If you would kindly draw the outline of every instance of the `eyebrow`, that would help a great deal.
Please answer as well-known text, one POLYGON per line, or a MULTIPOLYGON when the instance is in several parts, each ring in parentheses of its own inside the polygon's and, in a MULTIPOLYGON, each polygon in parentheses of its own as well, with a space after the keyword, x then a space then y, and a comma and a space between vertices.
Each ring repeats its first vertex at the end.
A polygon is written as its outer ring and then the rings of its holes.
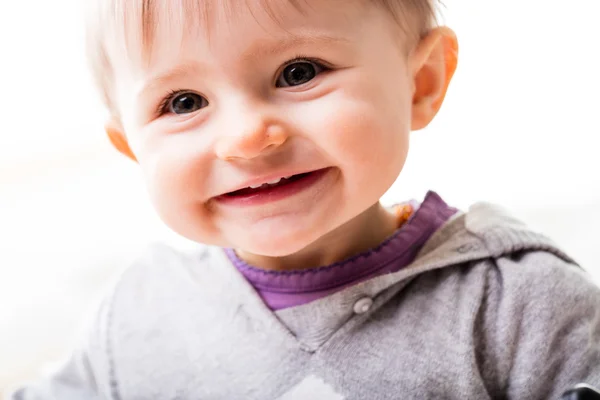
POLYGON ((181 64, 164 72, 151 77, 145 83, 138 92, 138 97, 144 97, 146 94, 151 93, 163 87, 170 82, 192 75, 202 73, 204 69, 201 63, 195 62, 186 62, 188 63, 181 64))
POLYGON ((272 40, 262 40, 255 43, 248 50, 243 53, 241 58, 244 60, 255 59, 260 59, 264 57, 272 56, 289 50, 295 47, 314 45, 328 46, 351 43, 349 39, 322 34, 305 33, 300 35, 290 35, 284 39, 272 40))
MULTIPOLYGON (((347 39, 320 34, 309 33, 300 35, 291 35, 283 39, 270 39, 257 41, 252 46, 242 53, 240 59, 244 61, 253 61, 274 56, 287 51, 293 48, 311 45, 330 46, 338 44, 349 44, 351 41, 347 39)), ((166 71, 150 77, 138 92, 140 97, 152 92, 164 86, 170 82, 196 74, 202 74, 205 70, 205 66, 200 62, 193 61, 178 65, 166 71)))

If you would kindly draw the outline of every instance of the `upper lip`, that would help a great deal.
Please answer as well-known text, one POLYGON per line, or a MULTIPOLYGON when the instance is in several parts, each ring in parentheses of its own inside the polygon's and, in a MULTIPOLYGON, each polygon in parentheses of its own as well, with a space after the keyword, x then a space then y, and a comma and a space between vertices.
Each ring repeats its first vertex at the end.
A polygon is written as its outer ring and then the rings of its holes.
POLYGON ((235 187, 221 194, 224 195, 254 186, 259 186, 267 183, 276 181, 282 178, 288 178, 295 175, 304 174, 314 172, 321 169, 314 169, 312 170, 288 170, 280 172, 260 176, 244 182, 238 186, 235 187))

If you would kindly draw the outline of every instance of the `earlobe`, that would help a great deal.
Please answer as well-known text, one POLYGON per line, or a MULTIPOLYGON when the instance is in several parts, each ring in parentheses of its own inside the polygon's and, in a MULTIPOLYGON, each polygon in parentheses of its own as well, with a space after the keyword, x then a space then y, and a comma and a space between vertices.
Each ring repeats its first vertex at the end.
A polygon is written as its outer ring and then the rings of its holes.
POLYGON ((414 86, 412 118, 412 130, 418 130, 426 127, 433 119, 440 109, 457 66, 458 56, 458 43, 455 33, 447 27, 440 27, 431 31, 427 36, 422 39, 412 54, 410 59, 414 82, 414 86))
POLYGON ((117 121, 111 120, 105 124, 105 131, 111 143, 118 151, 132 160, 138 162, 130 147, 121 124, 117 121))

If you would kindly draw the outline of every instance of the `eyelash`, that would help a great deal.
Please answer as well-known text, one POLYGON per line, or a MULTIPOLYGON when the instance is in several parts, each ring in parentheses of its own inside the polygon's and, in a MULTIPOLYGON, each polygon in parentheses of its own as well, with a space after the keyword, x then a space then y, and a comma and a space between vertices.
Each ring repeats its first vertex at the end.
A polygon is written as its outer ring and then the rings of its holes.
MULTIPOLYGON (((329 64, 319 59, 314 58, 301 55, 299 55, 284 63, 279 69, 275 77, 275 82, 276 82, 280 74, 290 65, 301 62, 307 62, 316 64, 321 67, 323 71, 320 73, 326 72, 334 68, 329 64)), ((159 104, 156 111, 157 115, 162 115, 166 113, 169 105, 171 101, 179 95, 186 93, 191 91, 183 89, 178 89, 176 90, 170 90, 159 104)))
POLYGON ((167 109, 171 101, 179 95, 190 91, 188 90, 183 89, 179 89, 177 90, 170 90, 167 94, 159 104, 156 111, 157 115, 161 115, 167 112, 167 109))
POLYGON ((285 68, 295 63, 304 62, 312 63, 316 64, 322 68, 324 72, 330 70, 334 67, 320 59, 312 57, 302 56, 304 55, 299 55, 294 58, 288 61, 282 65, 278 71, 277 76, 282 73, 285 68))

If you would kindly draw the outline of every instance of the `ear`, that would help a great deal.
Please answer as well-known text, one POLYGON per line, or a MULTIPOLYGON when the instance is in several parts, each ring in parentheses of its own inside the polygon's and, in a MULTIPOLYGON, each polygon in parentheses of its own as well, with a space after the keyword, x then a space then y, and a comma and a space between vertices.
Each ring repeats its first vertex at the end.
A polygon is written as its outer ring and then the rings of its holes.
POLYGON ((438 27, 429 32, 419 43, 410 56, 409 61, 414 83, 414 88, 412 110, 412 130, 418 130, 426 127, 433 119, 441 107, 451 80, 457 67, 458 55, 458 43, 455 33, 447 27, 438 27))
POLYGON ((135 156, 131 150, 125 135, 122 125, 118 120, 113 118, 108 121, 105 125, 105 130, 108 137, 113 146, 121 153, 137 163, 137 160, 135 156))

